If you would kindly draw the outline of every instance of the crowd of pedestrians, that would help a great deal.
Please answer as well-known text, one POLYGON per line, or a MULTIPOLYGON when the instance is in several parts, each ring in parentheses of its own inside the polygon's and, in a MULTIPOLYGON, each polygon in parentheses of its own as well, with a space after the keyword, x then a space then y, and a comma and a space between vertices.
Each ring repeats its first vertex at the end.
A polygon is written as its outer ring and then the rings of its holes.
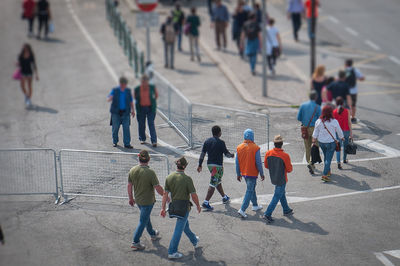
MULTIPOLYGON (((151 212, 155 203, 155 191, 162 196, 160 216, 164 217, 168 214, 170 218, 176 218, 176 222, 168 250, 168 259, 180 259, 183 255, 178 250, 181 237, 184 232, 195 249, 198 245, 200 238, 190 229, 188 217, 192 206, 191 199, 196 206, 198 213, 203 209, 210 212, 214 209, 209 202, 216 187, 222 198, 222 203, 227 204, 231 201, 222 188, 223 164, 223 154, 229 158, 235 157, 227 149, 224 141, 220 139, 222 132, 220 126, 214 126, 211 130, 213 136, 204 142, 197 170, 200 174, 202 170, 202 164, 206 155, 208 156, 207 164, 211 177, 206 199, 201 207, 192 178, 185 173, 188 162, 184 156, 175 161, 176 171, 167 176, 163 190, 154 171, 149 168, 150 154, 145 150, 141 150, 138 155, 139 165, 133 167, 129 173, 127 189, 129 198, 129 202, 131 206, 137 205, 140 211, 139 223, 134 231, 131 248, 136 251, 145 249, 145 246, 139 241, 145 228, 153 241, 159 240, 161 236, 159 231, 153 228, 150 218, 151 212)), ((263 208, 258 202, 255 188, 260 175, 261 181, 265 179, 259 146, 254 141, 254 133, 252 129, 246 129, 243 136, 245 141, 237 146, 236 165, 237 180, 246 182, 246 190, 241 207, 238 212, 240 218, 247 218, 246 210, 251 202, 253 211, 257 212, 263 208)), ((292 171, 290 156, 282 150, 283 138, 278 134, 274 139, 274 148, 267 152, 264 159, 264 167, 269 170, 271 182, 275 187, 274 195, 263 216, 267 223, 273 223, 272 214, 279 201, 282 205, 283 215, 287 216, 295 213, 288 205, 285 194, 285 188, 288 181, 287 173, 292 171)))

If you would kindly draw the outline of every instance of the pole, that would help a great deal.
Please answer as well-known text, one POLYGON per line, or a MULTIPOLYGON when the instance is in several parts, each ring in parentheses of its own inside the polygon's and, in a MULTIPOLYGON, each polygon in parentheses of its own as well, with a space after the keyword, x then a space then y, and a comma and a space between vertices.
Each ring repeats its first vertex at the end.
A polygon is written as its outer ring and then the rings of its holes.
POLYGON ((311 0, 311 33, 310 38, 311 50, 310 52, 311 56, 310 61, 311 59, 310 66, 310 75, 311 77, 313 73, 315 68, 316 58, 315 60, 316 49, 315 45, 316 33, 315 31, 316 27, 316 18, 315 16, 316 0, 311 0))
POLYGON ((266 0, 262 0, 262 39, 261 43, 262 49, 262 60, 263 64, 262 65, 263 74, 262 83, 262 95, 265 97, 267 97, 267 74, 266 63, 267 65, 266 58, 266 11, 266 0))
POLYGON ((151 60, 151 53, 150 49, 151 51, 150 40, 150 32, 149 21, 146 21, 146 54, 147 62, 150 62, 151 60))

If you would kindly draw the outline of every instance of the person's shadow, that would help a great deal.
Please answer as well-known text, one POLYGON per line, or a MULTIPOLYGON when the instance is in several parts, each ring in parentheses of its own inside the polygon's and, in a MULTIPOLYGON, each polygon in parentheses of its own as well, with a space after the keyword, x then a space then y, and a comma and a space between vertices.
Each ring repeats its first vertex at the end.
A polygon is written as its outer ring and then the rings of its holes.
POLYGON ((52 114, 57 114, 58 112, 58 110, 48 107, 41 106, 37 105, 32 105, 28 107, 27 106, 26 110, 31 111, 42 112, 46 112, 52 114))
POLYGON ((305 223, 296 218, 294 215, 292 215, 287 217, 287 219, 282 218, 276 219, 274 219, 274 222, 268 225, 275 226, 285 227, 287 228, 301 231, 306 232, 322 235, 327 235, 330 233, 329 232, 320 227, 317 223, 313 222, 309 222, 305 223))

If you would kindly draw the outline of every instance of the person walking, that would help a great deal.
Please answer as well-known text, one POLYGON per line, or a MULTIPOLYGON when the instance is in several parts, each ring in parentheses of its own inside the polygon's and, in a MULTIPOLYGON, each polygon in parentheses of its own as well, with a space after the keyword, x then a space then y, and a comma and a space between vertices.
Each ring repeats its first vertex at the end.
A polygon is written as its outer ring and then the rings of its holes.
POLYGON ((238 212, 242 218, 247 218, 247 214, 245 212, 249 205, 251 200, 253 206, 252 209, 254 211, 262 210, 262 206, 258 204, 257 200, 256 189, 255 191, 257 180, 259 174, 263 182, 265 178, 264 176, 260 154, 260 147, 254 143, 254 133, 252 129, 246 129, 244 132, 244 142, 237 147, 236 166, 237 179, 240 183, 242 179, 242 176, 245 180, 247 188, 241 207, 238 212))
POLYGON ((332 94, 332 98, 335 99, 339 96, 343 98, 345 101, 345 106, 350 107, 350 109, 352 105, 352 101, 350 93, 350 88, 347 82, 346 81, 346 72, 342 70, 341 69, 338 73, 338 79, 327 86, 327 90, 331 92, 332 94))
POLYGON ((38 30, 37 39, 41 39, 41 31, 44 26, 44 35, 45 39, 47 39, 49 30, 49 20, 51 20, 50 3, 46 0, 39 0, 37 3, 37 8, 38 22, 39 20, 38 26, 38 30))
POLYGON ((313 137, 312 141, 313 145, 317 145, 317 141, 323 152, 324 156, 324 165, 323 174, 321 179, 325 182, 331 181, 330 177, 331 175, 331 163, 333 155, 335 151, 336 145, 337 140, 335 136, 337 135, 339 139, 344 140, 343 132, 337 120, 333 116, 333 109, 331 105, 327 105, 322 109, 322 113, 319 119, 316 121, 314 131, 312 137, 313 137))
POLYGON ((264 219, 269 223, 273 222, 272 214, 275 209, 278 202, 280 202, 285 216, 293 214, 293 210, 288 205, 287 200, 285 195, 285 191, 286 185, 288 181, 287 174, 288 173, 292 172, 293 168, 291 162, 290 156, 282 150, 283 143, 283 139, 280 135, 274 136, 274 144, 275 148, 271 149, 265 154, 264 165, 266 169, 269 169, 269 171, 271 182, 275 187, 274 195, 263 216, 264 219))
POLYGON ((215 1, 211 0, 207 0, 207 5, 209 14, 212 19, 213 15, 213 10, 214 6, 213 8, 213 2, 215 1))
POLYGON ((192 179, 192 178, 184 173, 188 163, 185 157, 182 157, 176 161, 177 171, 171 174, 166 178, 165 185, 165 191, 162 200, 162 207, 160 215, 165 218, 166 214, 166 204, 168 200, 168 193, 171 193, 171 204, 183 203, 184 207, 183 213, 187 213, 183 217, 177 218, 175 228, 168 249, 168 259, 180 259, 183 255, 177 251, 183 231, 185 233, 194 247, 197 248, 199 241, 199 237, 190 230, 188 218, 191 207, 190 197, 195 204, 199 213, 201 212, 201 208, 192 179))
POLYGON ((133 101, 131 89, 127 88, 128 80, 124 77, 120 77, 119 81, 120 85, 112 89, 112 90, 108 96, 107 101, 111 103, 110 111, 111 115, 112 135, 113 143, 114 148, 118 146, 119 137, 118 136, 120 126, 122 123, 123 133, 123 139, 124 147, 131 150, 134 146, 131 146, 130 125, 131 122, 130 117, 130 113, 134 118, 135 112, 133 108, 133 101))
POLYGON ((216 188, 222 197, 222 203, 228 203, 230 199, 224 192, 222 185, 223 167, 223 154, 229 158, 233 158, 234 154, 230 153, 227 149, 224 141, 220 139, 222 134, 220 126, 213 126, 211 130, 213 137, 209 138, 204 142, 201 154, 199 160, 197 171, 200 173, 202 170, 202 164, 204 160, 206 154, 208 155, 207 166, 210 172, 211 176, 207 194, 202 206, 205 209, 211 211, 214 209, 209 202, 216 188))
MULTIPOLYGON (((339 123, 340 127, 343 132, 344 140, 343 142, 340 138, 339 140, 341 148, 342 146, 343 152, 343 163, 348 163, 346 149, 345 149, 349 142, 349 138, 353 138, 352 133, 352 125, 350 117, 350 111, 343 106, 344 104, 343 98, 339 96, 339 97, 336 98, 336 102, 337 108, 333 110, 333 116, 339 123)), ((337 162, 338 164, 338 169, 342 169, 340 156, 341 152, 342 151, 336 151, 337 162)))
POLYGON ((194 61, 195 54, 199 62, 201 61, 199 49, 199 28, 201 24, 200 18, 196 13, 196 8, 194 7, 192 8, 191 9, 191 13, 192 14, 187 17, 185 26, 186 28, 186 24, 189 28, 188 34, 189 36, 190 49, 191 57, 191 61, 194 61))
POLYGON ((243 1, 239 1, 234 13, 232 17, 233 18, 232 33, 232 38, 236 43, 238 50, 239 55, 243 58, 243 49, 242 49, 240 44, 241 40, 241 34, 243 27, 244 23, 247 21, 248 17, 248 12, 244 10, 244 3, 243 1))
POLYGON ((275 75, 275 71, 276 61, 277 57, 279 57, 282 51, 282 44, 280 36, 279 31, 275 25, 275 21, 272 17, 268 20, 268 24, 266 30, 266 50, 268 66, 272 74, 275 75))
POLYGON ((137 115, 138 127, 139 140, 141 144, 145 144, 146 138, 145 129, 146 131, 146 118, 149 127, 150 135, 151 142, 153 147, 157 147, 157 136, 154 121, 156 116, 157 104, 158 93, 157 89, 155 85, 149 84, 149 79, 147 75, 143 75, 141 79, 141 84, 134 89, 134 94, 136 111, 137 115))
POLYGON ((33 91, 32 84, 32 78, 34 73, 37 81, 39 80, 39 77, 37 68, 34 54, 32 49, 30 45, 26 43, 23 47, 18 57, 18 65, 20 69, 21 76, 20 83, 21 89, 24 94, 25 98, 25 103, 26 107, 30 107, 32 104, 31 100, 33 91))
POLYGON ((181 9, 181 8, 180 4, 176 4, 175 7, 175 8, 171 13, 172 17, 172 21, 174 25, 178 39, 177 42, 177 46, 179 51, 182 51, 181 43, 182 41, 182 30, 185 19, 185 17, 184 13, 181 9))
POLYGON ((35 12, 36 4, 34 0, 24 0, 22 5, 23 11, 22 18, 27 20, 28 22, 28 37, 32 37, 33 35, 33 28, 34 24, 35 12))
POLYGON ((357 85, 357 81, 364 81, 366 77, 362 74, 358 68, 353 67, 353 60, 351 59, 346 59, 345 64, 346 80, 345 80, 349 87, 350 96, 352 100, 351 107, 351 120, 352 124, 357 122, 356 115, 356 108, 358 89, 357 85))
POLYGON ((155 172, 151 169, 149 167, 150 156, 147 150, 141 150, 138 156, 139 164, 131 169, 129 173, 127 190, 129 198, 129 205, 134 206, 136 203, 140 211, 139 223, 133 234, 132 246, 130 247, 134 250, 141 250, 146 249, 144 245, 140 243, 140 239, 145 228, 153 241, 160 239, 159 231, 154 229, 150 220, 150 216, 156 200, 154 190, 156 190, 159 195, 164 196, 164 190, 160 184, 155 172), (135 199, 132 192, 134 192, 135 199))
POLYGON ((245 53, 249 58, 250 68, 252 75, 256 75, 255 66, 256 68, 257 57, 258 51, 260 47, 259 46, 261 38, 261 29, 259 25, 256 20, 256 16, 254 12, 249 15, 249 20, 244 24, 243 29, 241 40, 241 42, 242 48, 245 41, 246 42, 245 47, 245 53))
POLYGON ((325 85, 326 84, 325 67, 324 65, 318 65, 315 69, 313 75, 312 74, 311 86, 311 90, 315 90, 317 92, 317 96, 316 103, 319 105, 323 104, 322 103, 322 89, 325 85))
POLYGON ((305 156, 307 163, 307 167, 309 170, 310 174, 314 174, 315 167, 311 160, 311 155, 312 137, 314 129, 315 123, 321 114, 321 107, 316 102, 317 96, 317 92, 314 90, 309 93, 309 101, 302 103, 299 109, 297 116, 297 120, 301 122, 301 126, 306 128, 301 130, 303 131, 304 129, 305 133, 304 135, 302 131, 302 136, 304 141, 305 151, 305 156))
POLYGON ((223 47, 225 50, 227 46, 226 33, 226 29, 228 25, 229 21, 229 12, 227 7, 223 4, 222 5, 222 0, 216 0, 216 5, 213 10, 212 21, 211 27, 215 27, 215 37, 218 51, 219 50, 221 49, 221 43, 220 39, 222 35, 223 43, 223 47))
POLYGON ((172 17, 171 16, 167 17, 166 22, 162 24, 160 31, 164 45, 164 49, 165 67, 166 68, 171 67, 169 68, 174 69, 174 48, 177 31, 177 30, 172 22, 172 17))
POLYGON ((297 42, 299 41, 298 34, 299 31, 301 27, 302 21, 302 16, 304 13, 304 8, 302 0, 289 0, 288 3, 287 13, 288 19, 291 19, 292 23, 294 40, 297 42))
MULTIPOLYGON (((312 27, 312 0, 306 0, 304 3, 306 14, 307 23, 308 29, 308 35, 310 40, 314 37, 312 27)), ((316 29, 318 14, 318 10, 320 6, 320 1, 318 0, 314 0, 315 2, 315 6, 314 13, 315 23, 314 34, 316 33, 316 29)))

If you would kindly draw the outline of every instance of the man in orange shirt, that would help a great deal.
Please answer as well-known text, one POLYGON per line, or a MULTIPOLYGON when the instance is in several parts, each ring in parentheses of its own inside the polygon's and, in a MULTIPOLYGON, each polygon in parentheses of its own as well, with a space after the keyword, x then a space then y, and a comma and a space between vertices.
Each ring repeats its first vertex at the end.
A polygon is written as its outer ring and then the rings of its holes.
POLYGON ((243 176, 244 177, 247 185, 246 193, 244 197, 242 205, 238 212, 242 218, 248 218, 245 212, 251 200, 253 205, 252 210, 255 211, 262 209, 262 206, 257 204, 257 198, 255 189, 258 176, 260 174, 262 182, 265 179, 263 171, 261 158, 260 153, 260 147, 254 143, 254 132, 250 129, 246 129, 244 132, 244 142, 237 147, 236 165, 237 179, 240 183, 243 176))
POLYGON ((149 84, 149 78, 147 75, 143 75, 141 84, 134 89, 134 94, 138 125, 139 140, 141 144, 145 144, 146 138, 145 129, 146 131, 146 117, 149 128, 152 146, 157 148, 157 137, 154 122, 157 108, 156 101, 158 97, 158 93, 155 85, 149 84))
POLYGON ((289 208, 286 198, 285 193, 285 188, 288 181, 287 177, 287 173, 289 173, 293 170, 290 158, 288 154, 284 152, 282 148, 283 144, 282 136, 278 135, 274 137, 274 146, 276 147, 268 151, 265 156, 264 165, 269 171, 271 182, 275 186, 275 190, 274 195, 268 207, 263 216, 264 219, 269 223, 274 221, 271 216, 278 202, 280 201, 283 209, 283 212, 285 216, 293 214, 293 210, 289 208))
MULTIPOLYGON (((306 0, 304 4, 306 12, 306 15, 308 27, 308 34, 310 39, 314 38, 312 27, 312 0, 306 0)), ((320 3, 319 0, 314 0, 315 2, 315 11, 314 13, 315 23, 314 34, 316 31, 316 27, 318 15, 318 8, 320 7, 320 3)))

